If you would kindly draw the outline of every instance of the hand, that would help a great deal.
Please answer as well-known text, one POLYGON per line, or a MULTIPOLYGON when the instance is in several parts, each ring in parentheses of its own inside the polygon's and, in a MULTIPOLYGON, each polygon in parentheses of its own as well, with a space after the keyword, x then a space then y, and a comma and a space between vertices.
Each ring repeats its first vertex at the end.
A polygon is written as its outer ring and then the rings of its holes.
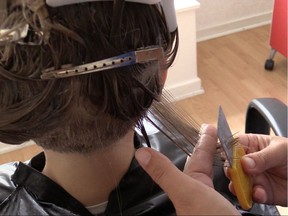
MULTIPOLYGON (((244 134, 239 136, 239 142, 243 145, 248 154, 242 157, 241 162, 243 168, 245 172, 253 177, 253 192, 252 197, 255 202, 259 203, 263 203, 277 205, 287 206, 287 154, 288 140, 287 138, 279 137, 275 136, 275 137, 264 135, 248 134, 244 134)), ((231 192, 235 194, 234 188, 232 183, 230 183, 229 188, 231 192)), ((229 177, 229 172, 227 176, 229 177)))
POLYGON ((177 215, 213 215, 217 214, 222 215, 239 215, 239 212, 227 200, 214 190, 212 180, 212 168, 213 160, 216 149, 216 144, 217 138, 216 133, 216 129, 211 126, 207 125, 202 128, 202 134, 198 144, 195 148, 193 155, 187 161, 184 169, 184 173, 174 166, 170 160, 160 153, 152 149, 144 148, 137 150, 135 156, 139 163, 143 168, 152 178, 167 194, 174 205, 177 215))

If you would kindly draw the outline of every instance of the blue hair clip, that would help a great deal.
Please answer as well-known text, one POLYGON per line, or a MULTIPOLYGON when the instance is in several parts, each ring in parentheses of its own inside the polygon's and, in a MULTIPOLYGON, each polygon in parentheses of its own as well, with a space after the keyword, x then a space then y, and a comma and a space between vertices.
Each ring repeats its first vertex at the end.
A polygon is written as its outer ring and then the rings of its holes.
POLYGON ((58 70, 51 69, 47 69, 41 74, 41 79, 45 80, 50 79, 64 78, 74 76, 92 73, 99 72, 106 70, 111 69, 122 67, 139 63, 143 63, 151 61, 155 61, 163 59, 164 54, 163 52, 163 48, 159 46, 155 47, 149 47, 140 49, 136 51, 132 51, 127 53, 116 56, 102 60, 86 64, 76 66, 68 67, 63 68, 58 70))

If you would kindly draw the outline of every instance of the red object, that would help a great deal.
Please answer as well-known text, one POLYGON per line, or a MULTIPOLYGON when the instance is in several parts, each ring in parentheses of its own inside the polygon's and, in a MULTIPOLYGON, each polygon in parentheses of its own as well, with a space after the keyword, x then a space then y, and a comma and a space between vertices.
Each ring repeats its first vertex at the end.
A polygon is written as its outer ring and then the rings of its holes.
POLYGON ((288 0, 274 0, 274 6, 273 13, 271 30, 270 39, 270 47, 283 55, 287 58, 287 48, 288 50, 287 43, 287 10, 288 10, 287 6, 287 2, 288 0))

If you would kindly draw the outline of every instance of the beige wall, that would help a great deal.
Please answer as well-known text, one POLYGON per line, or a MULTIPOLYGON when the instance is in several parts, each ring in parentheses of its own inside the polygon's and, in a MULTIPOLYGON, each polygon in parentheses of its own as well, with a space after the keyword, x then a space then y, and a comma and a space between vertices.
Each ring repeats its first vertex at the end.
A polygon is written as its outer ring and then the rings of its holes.
POLYGON ((208 39, 235 32, 269 23, 271 22, 271 17, 273 8, 274 0, 197 0, 200 4, 200 8, 196 11, 197 41, 208 39))

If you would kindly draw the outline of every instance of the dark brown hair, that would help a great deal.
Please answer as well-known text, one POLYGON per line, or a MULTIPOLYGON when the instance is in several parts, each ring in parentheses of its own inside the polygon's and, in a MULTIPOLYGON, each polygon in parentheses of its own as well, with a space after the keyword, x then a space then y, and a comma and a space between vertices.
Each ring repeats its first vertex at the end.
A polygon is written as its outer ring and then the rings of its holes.
POLYGON ((8 16, 0 27, 5 28, 12 28, 18 25, 29 23, 31 32, 30 39, 33 38, 33 32, 44 32, 45 36, 49 35, 48 41, 39 45, 20 44, 13 42, 0 45, 0 141, 5 143, 18 144, 28 140, 34 140, 41 146, 47 149, 64 152, 89 152, 105 145, 111 144, 126 134, 144 116, 154 100, 160 95, 163 87, 161 80, 162 72, 171 65, 176 55, 178 44, 178 35, 177 30, 171 34, 167 28, 160 6, 126 2, 122 0, 114 1, 92 2, 54 8, 45 5, 39 11, 34 11, 27 5, 17 5, 8 2, 8 16), (114 56, 143 47, 161 45, 165 53, 165 59, 161 62, 156 61, 119 68, 96 73, 61 79, 48 80, 41 80, 40 76, 43 70, 49 68, 59 69, 63 65, 69 64, 76 65, 84 64, 114 56), (43 9, 48 11, 49 17, 40 16, 43 9), (45 25, 41 25, 44 21, 45 25))

